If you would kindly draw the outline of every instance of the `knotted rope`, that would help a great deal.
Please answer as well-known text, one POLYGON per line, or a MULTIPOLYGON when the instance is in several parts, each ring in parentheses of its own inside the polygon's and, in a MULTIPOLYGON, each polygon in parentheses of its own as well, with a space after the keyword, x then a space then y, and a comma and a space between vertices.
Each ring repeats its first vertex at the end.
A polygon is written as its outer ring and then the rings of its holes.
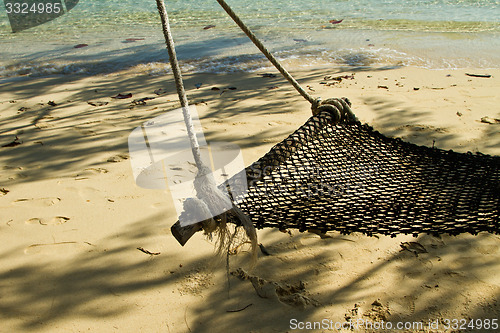
MULTIPOLYGON (((258 48, 278 70, 306 100, 310 102, 313 115, 319 114, 322 111, 329 111, 336 119, 336 121, 347 120, 357 120, 350 108, 350 101, 346 98, 340 99, 334 98, 323 101, 319 98, 315 98, 305 91, 300 85, 280 63, 267 49, 251 30, 247 27, 233 10, 229 6, 224 0, 217 0, 220 5, 258 48)), ((170 60, 174 74, 179 96, 183 110, 184 117, 187 118, 186 124, 189 132, 190 115, 187 107, 187 101, 182 83, 182 79, 177 61, 168 23, 168 19, 165 7, 163 1, 157 0, 158 6, 162 20, 165 37, 169 51, 170 60)), ((239 219, 251 241, 253 247, 257 244, 256 235, 253 225, 246 215, 239 209, 235 205, 228 213, 234 216, 239 216, 239 219)), ((187 241, 200 228, 183 227, 179 221, 172 226, 172 233, 183 246, 187 241)), ((194 199, 185 201, 184 208, 187 215, 190 210, 202 211, 208 216, 209 212, 205 204, 194 199)), ((193 155, 199 156, 199 148, 194 134, 190 135, 194 137, 191 141, 193 147, 193 155)), ((213 230, 216 224, 212 219, 203 223, 205 231, 209 230, 213 230)), ((197 166, 199 170, 204 170, 208 169, 201 164, 201 159, 198 158, 197 166)), ((220 225, 224 225, 228 217, 224 215, 218 220, 220 225)), ((203 197, 200 190, 197 197, 203 197)), ((219 239, 224 241, 225 237, 219 237, 219 239)), ((218 195, 212 195, 211 198, 216 198, 218 195)), ((230 221, 235 220, 229 216, 230 221)), ((205 201, 211 201, 208 197, 205 201)))
POLYGON ((252 250, 252 262, 255 262, 257 254, 257 235, 254 227, 249 218, 237 207, 232 202, 229 197, 218 188, 210 168, 204 164, 201 158, 200 147, 195 132, 183 83, 181 71, 176 55, 174 42, 171 34, 167 11, 163 0, 156 0, 157 5, 162 24, 163 32, 169 56, 169 60, 175 80, 176 87, 179 99, 181 104, 183 116, 191 146, 192 152, 198 171, 194 183, 197 197, 188 199, 184 203, 184 211, 188 214, 196 210, 196 215, 201 216, 213 216, 201 222, 205 233, 210 234, 216 231, 219 235, 218 242, 218 250, 221 252, 228 249, 232 241, 232 238, 227 231, 225 214, 229 214, 237 220, 240 225, 242 225, 247 235, 251 242, 252 250), (217 224, 213 218, 220 211, 225 211, 223 218, 221 223, 217 224))

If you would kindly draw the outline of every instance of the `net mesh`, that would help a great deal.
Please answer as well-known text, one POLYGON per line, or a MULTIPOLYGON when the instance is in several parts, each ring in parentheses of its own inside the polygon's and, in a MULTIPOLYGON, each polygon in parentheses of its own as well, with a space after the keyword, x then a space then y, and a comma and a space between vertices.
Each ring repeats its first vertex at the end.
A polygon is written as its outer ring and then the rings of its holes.
POLYGON ((354 120, 348 120, 338 123, 331 113, 324 111, 310 118, 305 124, 246 169, 249 192, 239 197, 233 198, 242 211, 249 216, 256 228, 272 227, 281 229, 296 228, 302 231, 313 229, 345 233, 360 232, 368 235, 379 234, 389 235, 426 233, 431 234, 450 234, 488 232, 500 234, 499 216, 500 204, 500 157, 468 153, 460 153, 419 146, 384 136, 367 125, 354 120))

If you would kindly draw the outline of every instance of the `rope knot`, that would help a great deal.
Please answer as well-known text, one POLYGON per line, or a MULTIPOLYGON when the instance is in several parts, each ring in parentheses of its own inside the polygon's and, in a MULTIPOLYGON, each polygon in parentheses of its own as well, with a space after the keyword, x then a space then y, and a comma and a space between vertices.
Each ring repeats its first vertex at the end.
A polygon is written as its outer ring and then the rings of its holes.
POLYGON ((322 101, 318 98, 312 105, 312 111, 313 115, 317 115, 321 112, 326 111, 330 112, 334 118, 334 122, 349 121, 355 121, 357 120, 350 108, 351 104, 348 98, 342 97, 344 98, 332 98, 322 101))

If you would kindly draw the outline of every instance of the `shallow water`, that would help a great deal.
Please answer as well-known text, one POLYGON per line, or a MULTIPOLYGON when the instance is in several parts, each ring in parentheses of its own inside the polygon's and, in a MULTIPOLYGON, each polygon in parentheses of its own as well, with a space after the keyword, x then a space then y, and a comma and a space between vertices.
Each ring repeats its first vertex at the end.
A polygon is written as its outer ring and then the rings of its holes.
MULTIPOLYGON (((330 66, 376 67, 391 66, 415 66, 431 68, 498 68, 500 64, 500 0, 431 0, 427 1, 365 0, 335 1, 329 0, 277 0, 272 2, 261 0, 232 0, 228 2, 244 21, 288 68, 330 66), (338 24, 330 24, 329 20, 344 20, 338 24)), ((0 13, 0 76, 9 76, 81 73, 85 74, 106 73, 128 68, 141 72, 160 73, 168 72, 167 58, 155 1, 147 0, 83 0, 67 14, 45 24, 17 33, 12 34, 5 10, 0 13), (73 48, 78 44, 89 44, 82 48, 73 48), (130 38, 141 39, 130 42, 130 38)), ((179 59, 185 71, 222 72, 258 70, 270 66, 266 60, 214 0, 166 1, 179 59), (202 29, 208 25, 216 25, 210 29, 202 29)))

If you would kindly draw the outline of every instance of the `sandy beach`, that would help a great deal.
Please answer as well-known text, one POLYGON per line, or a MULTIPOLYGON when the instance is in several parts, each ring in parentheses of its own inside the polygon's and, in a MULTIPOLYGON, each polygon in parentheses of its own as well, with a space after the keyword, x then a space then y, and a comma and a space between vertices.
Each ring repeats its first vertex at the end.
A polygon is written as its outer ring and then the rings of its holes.
MULTIPOLYGON (((420 332, 446 332, 446 320, 500 319, 500 236, 489 234, 433 237, 429 236, 368 237, 360 234, 342 235, 332 232, 324 239, 314 234, 265 229, 258 232, 259 240, 271 255, 260 255, 256 267, 249 271, 247 245, 230 258, 230 272, 244 269, 227 277, 225 259, 214 255, 214 243, 198 233, 182 248, 172 236, 169 228, 178 218, 168 191, 142 189, 134 183, 126 140, 133 129, 148 120, 179 107, 172 76, 153 76, 134 69, 125 72, 94 76, 20 77, 0 80, 0 332, 292 332, 291 321, 341 323, 350 320, 421 323, 428 326, 420 332), (419 242, 427 252, 417 255, 400 247, 402 242, 419 242), (247 277, 263 279, 259 294, 247 277), (118 94, 133 94, 130 98, 114 99, 118 94), (438 321, 437 328, 427 325, 438 321), (276 285, 284 292, 276 293, 276 285)), ((500 69, 433 70, 403 67, 377 69, 323 68, 290 72, 314 97, 349 97, 355 116, 386 135, 418 144, 457 151, 500 155, 500 69), (465 74, 490 74, 489 78, 469 76, 465 74), (340 82, 331 79, 338 76, 348 76, 340 82)), ((207 141, 229 141, 242 148, 245 165, 249 165, 305 122, 311 114, 310 106, 281 76, 266 77, 250 72, 226 74, 184 74, 189 101, 197 107, 207 141)), ((339 330, 322 327, 314 332, 330 332, 339 330)), ((354 332, 372 332, 360 326, 354 332)))

